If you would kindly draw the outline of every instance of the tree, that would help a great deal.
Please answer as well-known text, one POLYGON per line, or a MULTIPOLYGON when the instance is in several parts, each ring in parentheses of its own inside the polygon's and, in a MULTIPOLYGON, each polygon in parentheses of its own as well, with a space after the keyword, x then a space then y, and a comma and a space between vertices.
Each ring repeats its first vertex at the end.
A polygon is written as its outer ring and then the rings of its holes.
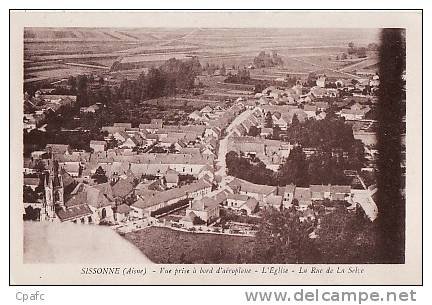
POLYGON ((356 49, 354 43, 352 42, 351 41, 348 45, 348 49, 347 51, 349 55, 355 54, 356 53, 356 49))
POLYGON ((220 74, 224 76, 226 75, 226 68, 224 64, 222 64, 222 66, 220 70, 220 74))
POLYGON ((75 92, 76 91, 77 81, 76 83, 76 78, 73 76, 69 76, 68 80, 68 84, 71 88, 71 92, 75 92))
POLYGON ((45 163, 41 160, 37 160, 35 165, 34 167, 37 172, 41 173, 45 171, 46 170, 45 163))
POLYGON ((276 51, 273 51, 271 55, 263 51, 262 51, 258 54, 259 55, 255 57, 253 62, 255 67, 259 68, 272 67, 277 65, 281 65, 284 63, 283 62, 282 58, 278 55, 276 51))
POLYGON ((376 244, 377 232, 374 224, 367 219, 360 213, 356 214, 350 212, 344 207, 338 205, 335 211, 322 217, 318 233, 317 246, 322 255, 321 259, 323 263, 369 263, 376 262, 377 253, 376 244))
POLYGON ((280 138, 281 129, 280 129, 279 125, 277 125, 273 127, 272 138, 273 139, 275 140, 279 140, 280 138))
POLYGON ((311 72, 309 73, 308 74, 307 79, 306 83, 307 81, 308 86, 314 86, 316 83, 316 81, 318 78, 315 72, 311 72))
POLYGON ((285 162, 280 166, 278 173, 278 185, 287 185, 292 183, 298 186, 309 186, 308 164, 305 155, 300 147, 294 147, 291 151, 289 156, 285 162))
POLYGON ((23 189, 23 201, 26 203, 34 203, 38 201, 39 197, 39 196, 32 188, 28 186, 24 186, 23 189))
POLYGON ((199 217, 197 215, 195 218, 194 216, 193 223, 192 221, 193 225, 203 225, 207 223, 199 217))
POLYGON ((23 215, 23 220, 27 220, 36 221, 40 219, 40 208, 34 208, 31 206, 29 206, 25 208, 25 212, 23 215))
POLYGON ((312 225, 309 221, 301 222, 298 213, 293 209, 284 209, 280 210, 273 208, 267 208, 264 212, 255 237, 255 260, 259 263, 278 263, 282 264, 291 263, 302 263, 311 262, 314 258, 310 255, 315 253, 313 243, 309 237, 311 231, 312 225))
POLYGON ((294 114, 292 119, 291 126, 294 127, 298 126, 300 123, 300 122, 298 118, 297 114, 294 114))
POLYGON ((367 52, 366 48, 362 47, 360 47, 359 49, 358 47, 356 54, 357 52, 357 55, 359 58, 363 58, 367 57, 366 50, 367 52))
POLYGON ((270 111, 269 110, 266 114, 265 119, 265 128, 273 128, 273 122, 272 115, 270 111))
POLYGON ((104 170, 100 165, 96 170, 95 173, 91 178, 95 180, 98 184, 107 182, 108 180, 108 179, 104 170))
POLYGON ((342 60, 346 60, 347 58, 347 54, 346 53, 342 53, 340 59, 342 60))
POLYGON ((376 43, 372 43, 368 44, 368 50, 373 51, 378 51, 379 49, 379 45, 376 43))
POLYGON ((249 130, 248 135, 254 137, 259 136, 261 131, 260 128, 259 128, 255 126, 251 126, 249 130))

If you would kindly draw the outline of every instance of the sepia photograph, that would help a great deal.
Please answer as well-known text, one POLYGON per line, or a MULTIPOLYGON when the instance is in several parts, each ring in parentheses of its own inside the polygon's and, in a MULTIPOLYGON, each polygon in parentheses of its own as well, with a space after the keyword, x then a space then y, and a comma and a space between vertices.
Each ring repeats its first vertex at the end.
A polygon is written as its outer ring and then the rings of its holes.
MULTIPOLYGON (((421 122, 421 98, 410 102, 407 74, 407 48, 410 33, 405 26, 355 26, 336 23, 311 28, 304 23, 262 27, 276 12, 243 13, 212 12, 212 16, 225 15, 218 26, 197 25, 175 26, 160 17, 158 24, 135 26, 116 25, 113 19, 110 26, 82 26, 79 22, 62 26, 32 23, 23 25, 20 37, 14 37, 22 45, 21 66, 12 67, 20 72, 21 84, 15 84, 21 96, 13 102, 22 116, 15 122, 22 150, 13 152, 22 166, 15 183, 22 197, 11 197, 11 205, 17 205, 19 219, 13 219, 21 235, 22 265, 54 264, 121 264, 208 265, 259 266, 346 265, 405 265, 407 261, 407 205, 407 184, 415 178, 407 178, 407 161, 410 157, 406 137, 415 130, 407 127, 408 108, 413 107, 418 119, 412 116, 408 119, 421 122), (238 16, 244 19, 261 18, 256 26, 234 26, 222 21, 238 16)), ((421 225, 422 193, 418 191, 409 204, 418 211, 415 216, 417 225, 421 225)), ((156 16, 167 14, 192 17, 205 13, 183 12, 146 12, 156 16)), ((81 274, 98 273, 96 269, 82 268, 81 274)), ((410 56, 421 57, 421 45, 417 47, 410 56)), ((282 12, 299 18, 300 12, 282 12)), ((413 137, 421 144, 421 131, 413 137)), ((356 12, 364 19, 373 14, 356 12)), ((421 66, 414 72, 421 78, 421 66)), ((410 147, 420 153, 422 146, 410 147)), ((421 241, 414 253, 421 252, 421 241)), ((307 15, 311 23, 314 15, 307 15)))

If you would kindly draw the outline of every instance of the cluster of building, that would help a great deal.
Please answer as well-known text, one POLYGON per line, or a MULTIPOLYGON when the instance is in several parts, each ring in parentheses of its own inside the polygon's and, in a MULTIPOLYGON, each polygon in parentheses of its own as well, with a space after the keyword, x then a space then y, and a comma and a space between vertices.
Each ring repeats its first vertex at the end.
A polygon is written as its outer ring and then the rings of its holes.
POLYGON ((234 151, 240 154, 253 158, 257 158, 265 164, 267 168, 277 171, 279 167, 288 157, 293 146, 288 142, 267 139, 248 136, 241 136, 243 137, 234 136, 229 139, 228 145, 229 151, 234 151))
POLYGON ((77 97, 73 95, 54 95, 50 94, 55 89, 41 89, 35 92, 34 97, 30 97, 26 92, 24 95, 24 104, 23 129, 29 131, 40 128, 43 130, 44 125, 47 121, 48 117, 57 113, 64 107, 71 106, 76 103, 77 97))
MULTIPOLYGON (((374 145, 373 120, 365 120, 365 116, 371 109, 368 103, 352 102, 348 98, 331 103, 322 98, 338 96, 341 90, 352 92, 363 90, 361 86, 377 87, 380 78, 372 77, 368 83, 359 81, 354 84, 343 80, 335 81, 337 88, 328 88, 326 76, 318 77, 315 87, 305 88, 300 83, 290 88, 271 86, 250 98, 239 98, 231 107, 207 106, 189 114, 188 118, 193 124, 177 126, 164 124, 162 119, 153 119, 148 123, 133 127, 131 123, 115 123, 111 126, 103 126, 104 140, 93 140, 89 143, 91 151, 74 151, 66 144, 48 144, 45 150, 32 152, 30 157, 24 159, 24 184, 34 190, 38 187, 43 187, 43 201, 24 204, 41 208, 40 220, 85 223, 117 222, 163 215, 177 209, 186 209, 185 216, 178 221, 181 226, 189 227, 199 223, 211 224, 219 218, 221 208, 230 209, 245 215, 252 215, 261 209, 270 206, 277 208, 294 206, 303 213, 304 219, 314 218, 313 204, 322 201, 343 201, 350 210, 362 206, 371 220, 376 218, 377 210, 370 190, 354 190, 349 186, 313 185, 307 188, 290 185, 283 187, 259 185, 235 178, 226 183, 218 185, 222 178, 215 174, 217 168, 216 159, 222 138, 227 137, 226 152, 234 151, 247 156, 259 158, 270 169, 277 170, 289 155, 292 148, 290 142, 267 139, 272 135, 274 126, 284 131, 292 124, 295 116, 300 123, 310 119, 323 120, 329 108, 336 105, 336 114, 352 123, 355 137, 360 139, 367 145, 374 145), (259 131, 259 135, 249 136, 253 126, 259 131), (101 175, 105 177, 104 183, 96 179, 101 175), (269 115, 273 126, 266 126, 269 115)), ((24 116, 24 128, 28 130, 39 128, 48 115, 76 102, 76 96, 44 95, 49 92, 37 92, 34 98, 26 98, 27 111, 24 116)), ((79 110, 86 113, 97 112, 99 105, 93 105, 79 110)))

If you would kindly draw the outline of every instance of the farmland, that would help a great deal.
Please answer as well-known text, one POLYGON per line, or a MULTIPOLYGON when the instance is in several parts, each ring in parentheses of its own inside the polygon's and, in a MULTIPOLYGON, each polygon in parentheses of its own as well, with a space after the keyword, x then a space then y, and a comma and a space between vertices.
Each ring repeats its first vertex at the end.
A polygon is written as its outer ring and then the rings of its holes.
MULTIPOLYGON (((344 69, 345 73, 355 70, 347 68, 354 62, 346 61, 337 61, 333 58, 346 50, 347 43, 351 41, 357 45, 364 46, 372 42, 377 42, 377 31, 362 29, 326 29, 318 32, 312 29, 190 29, 145 28, 141 29, 122 28, 25 28, 24 37, 25 81, 30 82, 44 80, 58 80, 72 75, 98 73, 108 73, 114 62, 126 63, 119 69, 127 75, 130 68, 139 74, 139 70, 159 65, 171 57, 182 59, 196 55, 202 64, 210 64, 241 67, 250 65, 257 54, 261 51, 276 51, 283 59, 284 65, 278 69, 253 71, 254 75, 264 79, 273 79, 287 74, 305 74, 322 69, 344 69)), ((373 68, 374 61, 369 64, 360 65, 354 69, 373 68)), ((339 76, 344 74, 332 73, 339 76)))

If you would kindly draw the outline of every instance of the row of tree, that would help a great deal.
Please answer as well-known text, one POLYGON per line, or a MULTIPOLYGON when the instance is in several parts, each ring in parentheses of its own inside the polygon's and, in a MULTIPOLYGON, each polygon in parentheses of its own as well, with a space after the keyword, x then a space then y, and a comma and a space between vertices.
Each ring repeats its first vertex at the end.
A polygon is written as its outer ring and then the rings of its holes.
POLYGON ((301 214, 294 209, 277 209, 271 208, 264 211, 255 239, 254 263, 277 263, 282 264, 291 263, 322 263, 326 264, 337 263, 341 264, 358 263, 377 263, 377 233, 376 226, 365 218, 361 210, 356 213, 352 213, 342 206, 334 211, 321 217, 318 228, 312 221, 300 221, 299 217, 301 214), (314 240, 308 237, 314 230, 317 236, 314 240))
POLYGON ((262 68, 278 66, 283 65, 283 61, 281 57, 280 57, 275 50, 271 54, 264 51, 262 51, 254 58, 253 62, 255 67, 258 68, 262 68))
POLYGON ((350 184, 350 179, 343 172, 349 165, 346 159, 335 156, 330 153, 320 152, 308 158, 307 158, 301 147, 297 146, 291 150, 289 157, 280 166, 276 172, 266 167, 264 163, 256 157, 252 158, 230 151, 226 156, 226 162, 229 175, 254 183, 263 185, 282 186, 293 184, 303 187, 307 187, 311 184, 322 184, 343 185, 350 184))
POLYGON ((348 47, 347 51, 349 55, 355 55, 360 58, 364 58, 367 57, 367 51, 366 47, 355 47, 354 43, 352 42, 351 41, 348 45, 348 47))

